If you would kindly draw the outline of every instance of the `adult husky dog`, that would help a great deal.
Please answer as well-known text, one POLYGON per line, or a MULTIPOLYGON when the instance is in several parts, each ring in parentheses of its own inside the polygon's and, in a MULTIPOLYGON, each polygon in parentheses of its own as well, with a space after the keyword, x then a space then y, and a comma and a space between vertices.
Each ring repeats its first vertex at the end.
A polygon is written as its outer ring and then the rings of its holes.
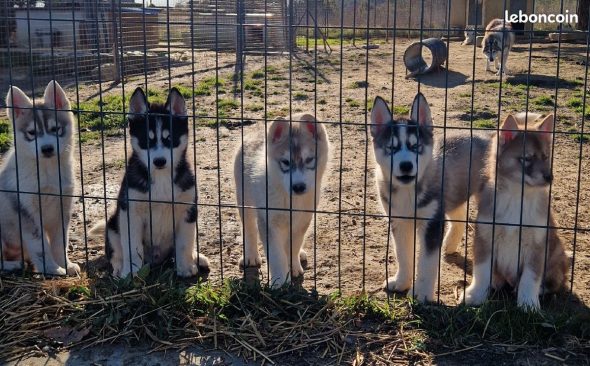
POLYGON ((509 53, 515 41, 515 36, 512 30, 511 24, 502 19, 493 19, 486 27, 482 43, 484 47, 482 51, 486 59, 486 71, 492 71, 490 67, 490 63, 493 62, 497 71, 496 75, 500 75, 502 73, 506 75, 509 73, 506 63, 508 58, 509 53))
POLYGON ((128 118, 129 132, 133 152, 127 163, 127 169, 119 193, 116 210, 106 224, 106 255, 112 266, 114 276, 124 277, 131 273, 136 273, 145 263, 158 264, 171 257, 175 249, 176 267, 178 275, 184 277, 196 275, 201 267, 209 267, 207 257, 195 251, 195 243, 197 207, 193 204, 195 199, 195 178, 186 156, 188 140, 188 118, 184 99, 176 88, 171 88, 165 105, 153 103, 149 104, 142 89, 137 87, 130 100, 128 118))
POLYGON ((565 282, 569 263, 556 229, 547 228, 556 226, 549 204, 549 186, 552 180, 551 165, 551 148, 553 137, 554 115, 543 116, 535 113, 520 113, 507 117, 502 124, 499 141, 494 138, 487 159, 486 180, 478 199, 478 213, 475 231, 473 281, 466 291, 464 300, 467 305, 478 305, 485 301, 491 286, 496 290, 507 284, 517 290, 517 302, 520 307, 536 310, 540 308, 539 297, 543 285, 546 291, 553 292, 559 290, 565 282))
POLYGON ((448 253, 454 252, 464 233, 467 216, 466 203, 470 197, 478 191, 481 184, 480 173, 484 156, 490 140, 484 134, 449 133, 443 141, 434 139, 430 108, 424 96, 420 93, 415 96, 411 109, 410 118, 393 117, 385 101, 378 96, 375 100, 371 116, 371 129, 375 157, 377 164, 376 175, 377 187, 384 210, 391 219, 395 250, 398 266, 397 273, 387 280, 384 287, 388 291, 402 292, 409 289, 408 294, 416 297, 420 301, 433 301, 435 295, 434 290, 439 264, 439 251, 443 242, 444 214, 452 220, 449 231, 445 237, 444 244, 448 253), (410 289, 413 279, 415 241, 418 260, 414 288, 410 289), (444 171, 444 189, 441 185, 444 171))
POLYGON ((295 114, 290 122, 280 117, 271 123, 265 136, 265 131, 255 131, 244 137, 244 142, 235 155, 234 172, 238 205, 247 207, 239 209, 243 225, 245 252, 240 264, 245 267, 260 266, 262 262, 257 246, 257 233, 260 237, 270 266, 270 282, 273 287, 279 287, 304 273, 302 264, 307 258, 303 246, 304 237, 320 198, 321 182, 327 165, 329 153, 329 141, 324 126, 309 114, 295 114), (268 201, 268 211, 265 209, 268 201), (291 214, 289 208, 294 209, 291 214))
POLYGON ((7 113, 9 119, 15 128, 15 144, 6 155, 0 173, 0 199, 2 206, 0 217, 0 227, 3 255, 3 269, 8 270, 21 268, 21 257, 31 264, 34 271, 52 275, 74 275, 80 272, 79 266, 68 259, 67 249, 69 241, 69 229, 72 205, 72 196, 75 184, 72 161, 75 120, 66 94, 57 82, 52 81, 46 86, 43 102, 33 103, 22 90, 15 86, 11 87, 6 97, 7 113))

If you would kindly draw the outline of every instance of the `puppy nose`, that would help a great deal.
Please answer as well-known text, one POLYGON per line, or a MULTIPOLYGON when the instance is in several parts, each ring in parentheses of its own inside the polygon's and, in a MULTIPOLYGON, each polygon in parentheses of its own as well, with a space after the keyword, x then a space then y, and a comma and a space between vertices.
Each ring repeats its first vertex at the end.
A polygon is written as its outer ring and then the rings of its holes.
POLYGON ((552 174, 550 173, 542 175, 547 183, 551 183, 553 178, 552 174))
POLYGON ((411 162, 405 161, 400 163, 400 169, 403 173, 407 173, 411 172, 413 168, 413 164, 411 162))
POLYGON ((156 167, 159 168, 163 168, 166 164, 167 160, 164 158, 155 158, 153 162, 156 167))
POLYGON ((297 194, 301 194, 305 192, 306 190, 306 184, 304 183, 295 183, 297 184, 293 184, 292 188, 293 192, 297 194))
POLYGON ((43 145, 41 148, 41 150, 44 156, 49 157, 53 155, 54 149, 53 145, 43 145))

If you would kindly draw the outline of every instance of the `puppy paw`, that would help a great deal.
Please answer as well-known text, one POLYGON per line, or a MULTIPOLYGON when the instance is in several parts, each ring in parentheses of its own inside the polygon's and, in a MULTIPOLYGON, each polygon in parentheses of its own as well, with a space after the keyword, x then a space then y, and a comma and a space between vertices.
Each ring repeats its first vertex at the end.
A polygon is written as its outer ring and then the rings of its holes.
POLYGON ((305 250, 301 249, 299 255, 299 257, 301 265, 304 269, 307 269, 308 267, 308 258, 307 254, 305 250))
POLYGON ((179 277, 183 277, 185 278, 197 275, 199 270, 197 263, 191 263, 187 264, 179 265, 177 267, 177 274, 179 277))
POLYGON ((195 264, 201 269, 205 271, 209 271, 210 266, 210 262, 209 260, 204 254, 195 252, 194 256, 195 260, 195 264))
POLYGON ((80 275, 81 271, 80 266, 77 264, 72 262, 68 262, 67 265, 67 274, 70 276, 76 276, 80 275))
POLYGON ((462 295, 459 301, 460 303, 464 303, 469 306, 478 306, 484 303, 487 298, 488 292, 486 288, 478 288, 473 286, 469 286, 466 290, 464 296, 462 295))
MULTIPOLYGON (((47 267, 45 273, 45 275, 52 276, 65 276, 67 273, 66 269, 62 267, 57 266, 52 268, 47 267)), ((41 268, 40 272, 43 272, 43 269, 41 268)))
POLYGON ((417 286, 413 287, 409 288, 406 296, 415 298, 418 302, 422 303, 433 302, 437 299, 435 299, 435 294, 428 291, 426 291, 417 286))
POLYGON ((304 269, 300 263, 293 263, 291 272, 292 278, 297 278, 302 277, 304 273, 304 269))
POLYGON ((248 258, 246 261, 246 265, 244 265, 244 257, 241 257, 239 261, 239 266, 240 270, 244 270, 244 267, 255 267, 260 268, 262 265, 262 260, 261 256, 258 254, 253 258, 248 258))
POLYGON ((391 277, 386 280, 383 284, 383 287, 384 291, 391 293, 398 292, 403 292, 407 290, 410 286, 411 284, 406 281, 401 280, 395 276, 396 277, 391 277))

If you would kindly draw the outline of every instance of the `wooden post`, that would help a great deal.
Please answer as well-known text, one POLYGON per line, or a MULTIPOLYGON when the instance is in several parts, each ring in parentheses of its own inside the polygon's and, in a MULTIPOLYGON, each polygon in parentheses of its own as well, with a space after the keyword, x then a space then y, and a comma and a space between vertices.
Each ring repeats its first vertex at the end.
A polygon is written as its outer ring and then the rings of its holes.
POLYGON ((112 29, 111 33, 113 38, 112 40, 113 48, 113 54, 114 76, 114 83, 119 83, 121 80, 121 72, 119 52, 118 34, 117 17, 117 0, 112 0, 111 5, 111 11, 112 29))

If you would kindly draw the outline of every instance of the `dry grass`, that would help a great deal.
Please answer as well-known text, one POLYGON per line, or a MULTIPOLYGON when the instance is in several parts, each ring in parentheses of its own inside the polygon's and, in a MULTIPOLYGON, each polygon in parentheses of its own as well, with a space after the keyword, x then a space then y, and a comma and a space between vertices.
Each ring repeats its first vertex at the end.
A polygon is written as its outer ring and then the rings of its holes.
POLYGON ((247 287, 237 280, 231 280, 216 288, 201 283, 191 284, 176 279, 171 270, 153 274, 144 274, 133 280, 90 279, 58 279, 43 281, 30 278, 0 277, 0 355, 0 360, 6 361, 25 355, 35 355, 58 349, 85 348, 118 341, 134 343, 150 343, 154 350, 182 349, 196 343, 202 343, 227 350, 245 358, 273 364, 283 357, 309 351, 323 358, 339 361, 360 357, 366 359, 379 357, 391 361, 428 357, 415 348, 422 332, 398 325, 409 320, 410 308, 407 304, 394 307, 378 307, 364 297, 342 299, 336 296, 320 297, 315 293, 308 293, 299 287, 276 290, 247 287))

